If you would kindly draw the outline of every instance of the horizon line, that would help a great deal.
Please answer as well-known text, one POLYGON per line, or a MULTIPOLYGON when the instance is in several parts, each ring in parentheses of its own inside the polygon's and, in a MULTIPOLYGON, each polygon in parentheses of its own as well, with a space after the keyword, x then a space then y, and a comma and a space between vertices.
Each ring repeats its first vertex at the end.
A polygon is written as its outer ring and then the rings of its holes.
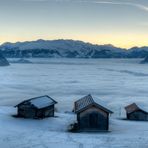
POLYGON ((114 47, 128 50, 133 48, 138 47, 136 48, 148 47, 148 45, 139 46, 137 45, 129 47, 125 47, 117 46, 113 44, 109 43, 99 44, 100 43, 95 43, 87 41, 74 39, 59 38, 51 39, 46 39, 38 38, 40 39, 28 40, 24 40, 20 41, 19 40, 17 41, 13 41, 15 42, 12 41, 1 42, 3 43, 0 42, 0 46, 1 46, 6 43, 12 43, 13 44, 27 42, 33 42, 41 40, 46 41, 51 41, 62 40, 66 40, 64 41, 69 40, 74 41, 78 41, 90 44, 94 45, 103 46, 107 45, 106 46, 108 45, 109 47, 109 45, 114 47))

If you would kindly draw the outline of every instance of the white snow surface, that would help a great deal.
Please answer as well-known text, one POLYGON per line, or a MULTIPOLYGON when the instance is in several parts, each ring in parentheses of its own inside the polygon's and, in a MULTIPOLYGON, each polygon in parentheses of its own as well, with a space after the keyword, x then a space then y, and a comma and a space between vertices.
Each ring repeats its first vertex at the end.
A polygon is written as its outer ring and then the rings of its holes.
POLYGON ((147 148, 148 144, 148 129, 147 122, 137 122, 133 121, 121 120, 111 118, 110 123, 110 132, 104 133, 73 133, 67 132, 67 128, 69 124, 73 122, 76 118, 74 114, 66 113, 55 113, 56 117, 47 118, 42 120, 25 119, 19 118, 15 118, 10 115, 16 114, 16 110, 11 107, 1 106, 0 109, 0 144, 2 148, 59 148, 147 148))
POLYGON ((0 128, 0 143, 2 148, 54 148, 112 148, 148 148, 148 129, 147 122, 138 122, 123 120, 120 119, 125 117, 124 107, 129 104, 134 102, 139 104, 143 109, 147 110, 148 106, 148 69, 146 64, 138 64, 142 59, 28 59, 33 63, 29 64, 12 64, 8 67, 0 67, 0 75, 1 79, 0 84, 0 128), (96 99, 102 100, 114 113, 110 119, 110 132, 106 133, 70 133, 66 131, 69 124, 74 122, 76 119, 75 115, 69 112, 73 109, 73 102, 90 93, 96 99), (49 95, 59 103, 56 105, 57 111, 54 118, 48 118, 41 120, 36 120, 15 118, 10 115, 16 114, 16 110, 13 106, 26 99, 27 99, 43 95, 49 95))
POLYGON ((38 108, 40 109, 41 108, 46 107, 50 105, 53 105, 54 103, 55 102, 48 97, 46 96, 40 96, 42 97, 35 98, 31 100, 30 99, 31 104, 32 104, 38 108))

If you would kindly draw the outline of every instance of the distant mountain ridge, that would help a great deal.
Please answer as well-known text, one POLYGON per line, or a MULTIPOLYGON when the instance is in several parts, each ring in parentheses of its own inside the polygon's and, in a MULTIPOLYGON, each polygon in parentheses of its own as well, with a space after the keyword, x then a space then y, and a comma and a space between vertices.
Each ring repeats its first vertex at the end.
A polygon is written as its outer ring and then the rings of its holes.
POLYGON ((57 40, 44 40, 40 39, 40 40, 33 41, 19 42, 13 43, 7 42, 3 44, 0 46, 0 50, 2 51, 4 56, 7 57, 15 58, 34 57, 47 58, 54 57, 73 58, 142 58, 148 55, 148 47, 144 47, 138 48, 139 47, 134 47, 128 50, 122 48, 118 48, 112 45, 97 45, 81 41, 71 40, 65 40, 61 39, 57 40))
POLYGON ((147 64, 148 62, 148 56, 146 56, 145 59, 140 62, 142 64, 147 64))

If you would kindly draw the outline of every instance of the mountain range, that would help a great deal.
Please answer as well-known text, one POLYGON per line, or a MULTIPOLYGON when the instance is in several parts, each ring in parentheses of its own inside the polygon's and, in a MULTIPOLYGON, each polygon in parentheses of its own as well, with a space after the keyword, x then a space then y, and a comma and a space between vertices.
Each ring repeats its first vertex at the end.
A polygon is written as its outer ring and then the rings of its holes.
POLYGON ((0 44, 0 49, 5 57, 10 58, 26 58, 33 57, 48 58, 52 57, 61 58, 59 57, 68 58, 144 58, 147 54, 148 56, 148 47, 134 47, 130 49, 119 48, 109 44, 105 45, 97 45, 81 41, 71 40, 65 40, 61 39, 57 40, 44 40, 40 39, 40 40, 33 41, 19 42, 13 43, 7 42, 1 45, 0 44))

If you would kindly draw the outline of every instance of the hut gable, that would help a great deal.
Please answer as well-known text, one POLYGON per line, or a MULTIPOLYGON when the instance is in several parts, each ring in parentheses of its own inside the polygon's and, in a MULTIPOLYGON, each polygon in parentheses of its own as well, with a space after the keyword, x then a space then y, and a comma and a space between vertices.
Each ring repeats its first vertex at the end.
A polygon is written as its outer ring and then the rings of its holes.
POLYGON ((57 102, 50 97, 46 95, 45 96, 41 96, 29 99, 22 102, 15 106, 17 107, 21 105, 23 105, 28 104, 33 106, 38 109, 44 108, 50 106, 51 106, 57 103, 57 102))

